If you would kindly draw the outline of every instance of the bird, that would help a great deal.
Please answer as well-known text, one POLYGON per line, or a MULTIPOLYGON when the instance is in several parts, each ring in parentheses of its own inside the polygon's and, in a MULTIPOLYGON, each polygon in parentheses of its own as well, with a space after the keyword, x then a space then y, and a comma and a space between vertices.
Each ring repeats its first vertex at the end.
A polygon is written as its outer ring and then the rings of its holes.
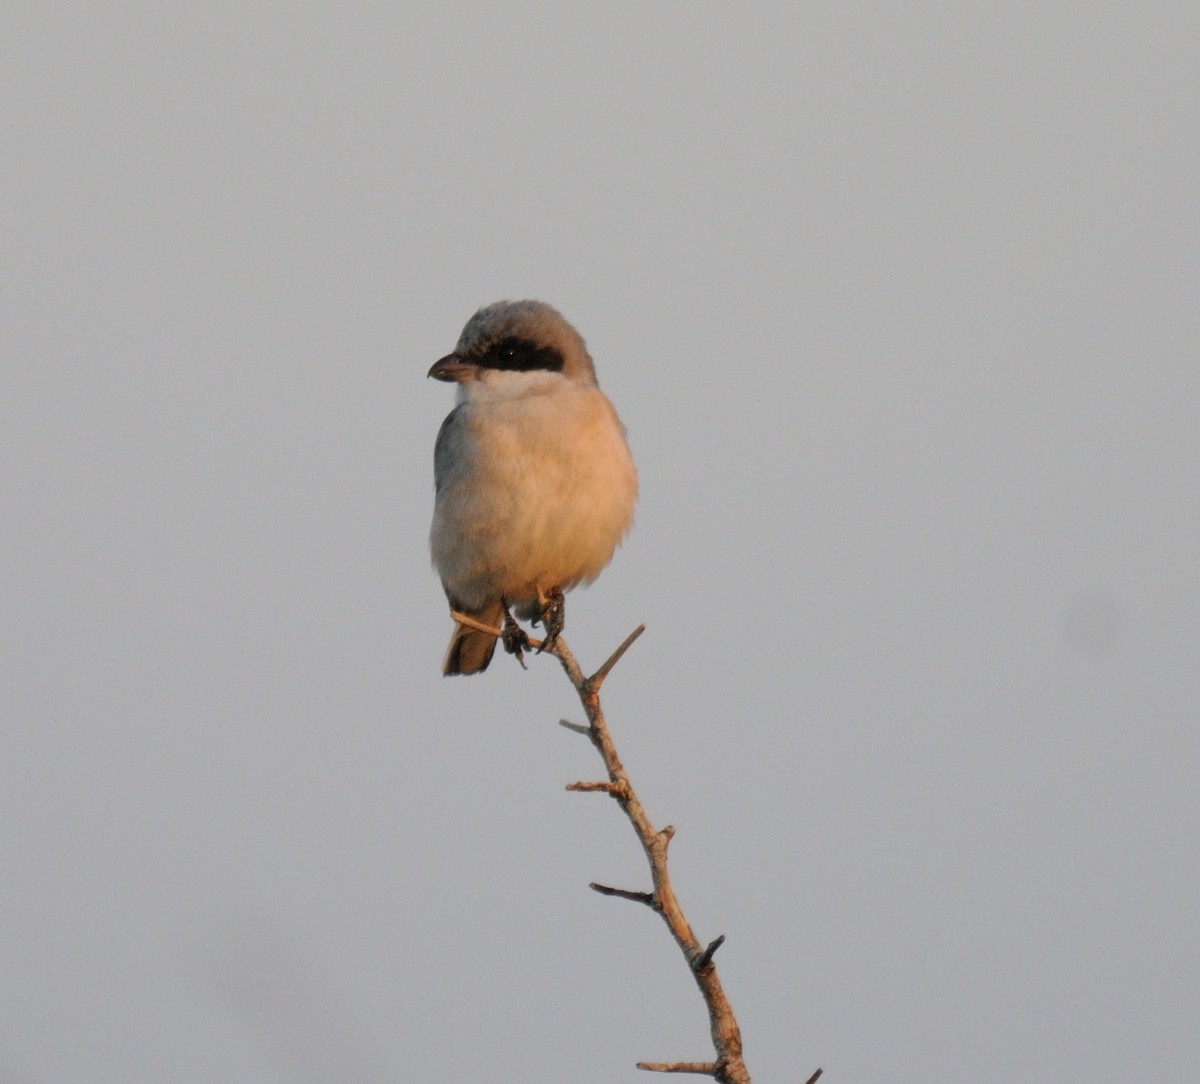
MULTIPOLYGON (((535 300, 503 300, 481 307, 466 323, 453 351, 433 364, 427 376, 456 384, 456 405, 440 426, 434 452, 435 501, 430 534, 431 556, 451 609, 503 634, 502 643, 520 661, 530 642, 511 615, 546 627, 540 651, 551 646, 563 628, 565 592, 596 580, 632 526, 639 481, 622 422, 597 383, 594 363, 579 332, 551 305, 535 300)), ((457 622, 442 665, 445 676, 485 671, 494 653, 496 636, 457 622)))

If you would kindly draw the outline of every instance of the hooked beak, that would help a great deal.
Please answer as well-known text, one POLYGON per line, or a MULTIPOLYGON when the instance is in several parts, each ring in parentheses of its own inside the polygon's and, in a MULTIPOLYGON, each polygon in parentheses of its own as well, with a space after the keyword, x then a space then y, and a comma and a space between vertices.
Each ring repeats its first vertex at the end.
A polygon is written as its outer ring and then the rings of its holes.
POLYGON ((479 371, 477 366, 465 360, 459 355, 453 353, 438 360, 430 369, 427 376, 446 382, 456 382, 461 383, 470 379, 479 371))

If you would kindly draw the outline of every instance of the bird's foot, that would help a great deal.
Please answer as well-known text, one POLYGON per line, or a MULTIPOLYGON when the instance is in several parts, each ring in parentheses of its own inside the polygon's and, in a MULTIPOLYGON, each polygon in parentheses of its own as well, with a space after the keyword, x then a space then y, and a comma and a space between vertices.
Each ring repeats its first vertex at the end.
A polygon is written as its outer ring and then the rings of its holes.
POLYGON ((527 669, 523 659, 523 652, 532 648, 532 644, 528 636, 512 616, 506 603, 503 607, 504 613, 504 622, 502 628, 501 642, 506 652, 515 656, 523 669, 527 669))
POLYGON ((561 588, 555 586, 539 601, 542 607, 539 618, 534 620, 535 625, 540 620, 545 629, 545 635, 537 650, 539 654, 547 650, 552 650, 565 625, 565 603, 564 594, 561 588))

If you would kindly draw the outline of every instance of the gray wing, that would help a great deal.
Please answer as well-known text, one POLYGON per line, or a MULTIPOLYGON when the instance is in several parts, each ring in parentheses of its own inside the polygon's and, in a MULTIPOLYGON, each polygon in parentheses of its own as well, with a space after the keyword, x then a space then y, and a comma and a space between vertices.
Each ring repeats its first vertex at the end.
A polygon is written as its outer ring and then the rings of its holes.
POLYGON ((451 460, 455 446, 460 442, 463 420, 460 415, 465 404, 458 404, 447 416, 441 425, 435 442, 434 463, 435 493, 440 490, 451 469, 451 460))

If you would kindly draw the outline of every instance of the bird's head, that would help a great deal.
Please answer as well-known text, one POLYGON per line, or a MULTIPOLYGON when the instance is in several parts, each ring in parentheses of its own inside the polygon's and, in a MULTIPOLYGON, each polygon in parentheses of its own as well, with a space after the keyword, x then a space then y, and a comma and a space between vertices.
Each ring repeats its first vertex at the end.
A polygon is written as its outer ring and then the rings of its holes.
POLYGON ((596 385, 595 370, 582 337, 553 307, 537 300, 498 301, 479 309, 466 324, 454 351, 434 364, 427 375, 440 380, 463 384, 479 379, 487 371, 506 372, 554 372, 578 384, 596 385))

